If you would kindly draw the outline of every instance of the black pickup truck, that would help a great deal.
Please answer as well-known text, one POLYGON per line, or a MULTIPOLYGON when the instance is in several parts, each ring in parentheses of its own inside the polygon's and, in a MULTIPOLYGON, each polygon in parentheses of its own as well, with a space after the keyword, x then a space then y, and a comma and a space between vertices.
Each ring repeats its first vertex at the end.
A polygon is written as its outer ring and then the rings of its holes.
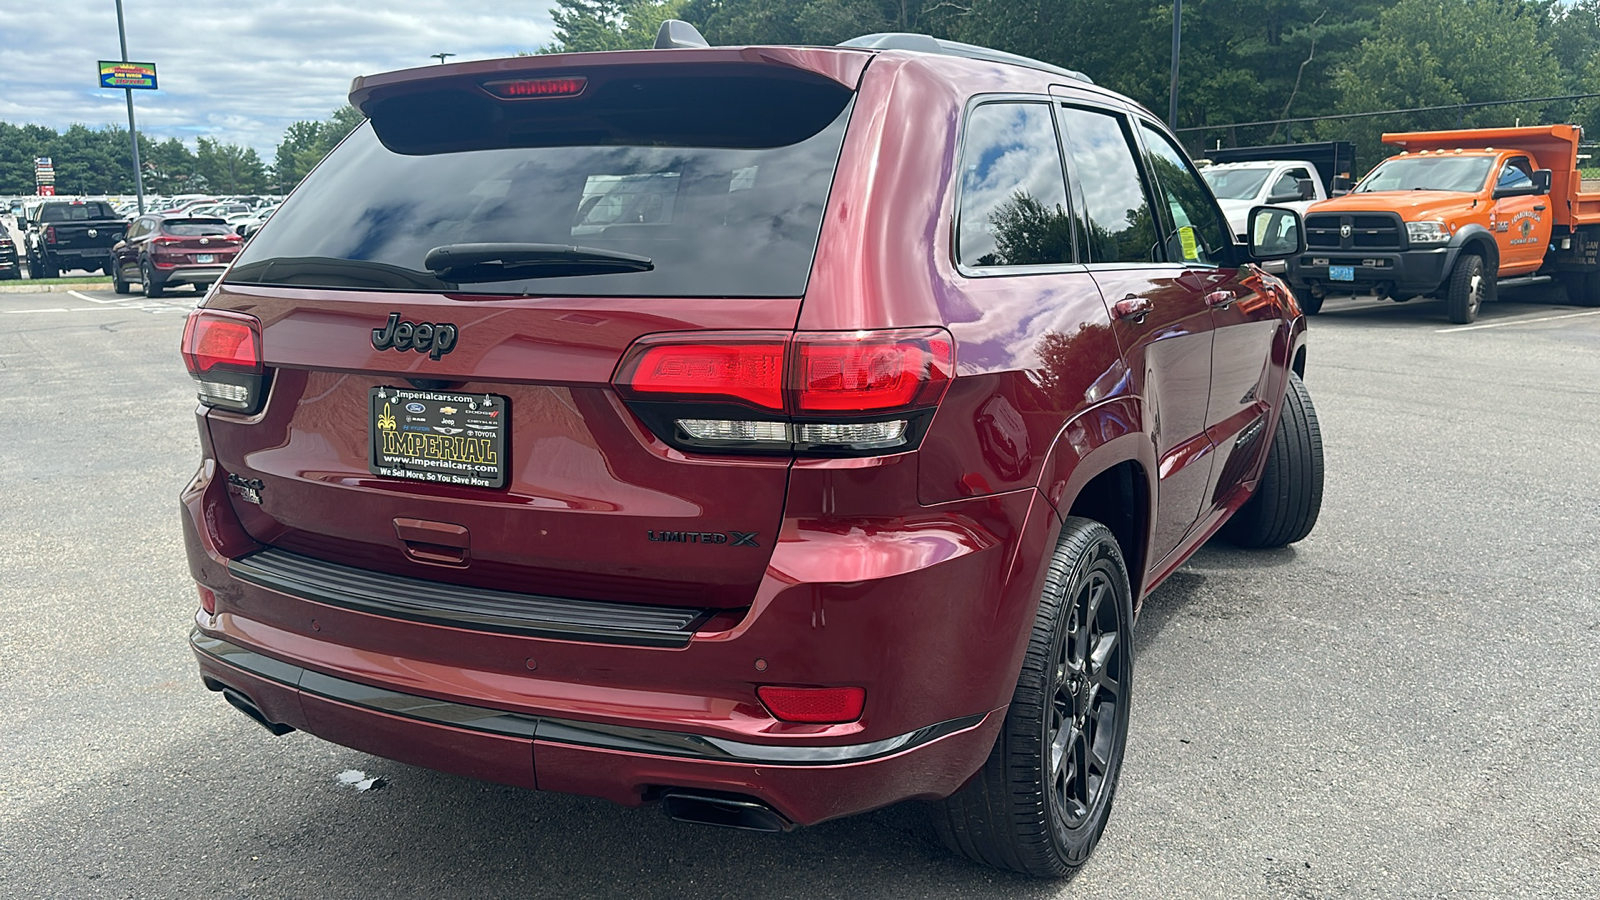
POLYGON ((111 248, 122 238, 127 223, 107 202, 96 200, 47 201, 35 209, 27 221, 25 241, 30 278, 52 278, 67 270, 105 271, 108 267, 111 248))

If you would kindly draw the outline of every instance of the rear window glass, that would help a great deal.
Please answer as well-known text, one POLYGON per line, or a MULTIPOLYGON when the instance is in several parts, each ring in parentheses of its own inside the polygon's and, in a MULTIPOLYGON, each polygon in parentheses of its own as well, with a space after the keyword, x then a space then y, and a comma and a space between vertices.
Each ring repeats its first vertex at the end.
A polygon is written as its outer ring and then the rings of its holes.
POLYGON ((86 202, 77 204, 65 204, 47 205, 41 209, 39 221, 46 223, 52 223, 119 218, 108 205, 100 202, 86 202))
MULTIPOLYGON (((238 283, 516 295, 766 297, 803 296, 850 109, 851 92, 840 89, 808 95, 809 107, 735 122, 686 111, 681 129, 670 102, 654 97, 647 112, 610 112, 604 136, 569 123, 508 134, 483 130, 441 151, 412 142, 381 121, 358 128, 280 208, 246 248, 227 279, 238 283), (423 262, 435 248, 485 244, 564 245, 649 259, 650 270, 453 281, 423 262), (725 134, 711 126, 728 121, 725 134)), ((692 96, 673 101, 691 108, 699 99, 692 96)))
POLYGON ((226 235, 234 232, 224 223, 181 221, 170 221, 163 223, 163 231, 168 234, 176 236, 193 236, 226 235))

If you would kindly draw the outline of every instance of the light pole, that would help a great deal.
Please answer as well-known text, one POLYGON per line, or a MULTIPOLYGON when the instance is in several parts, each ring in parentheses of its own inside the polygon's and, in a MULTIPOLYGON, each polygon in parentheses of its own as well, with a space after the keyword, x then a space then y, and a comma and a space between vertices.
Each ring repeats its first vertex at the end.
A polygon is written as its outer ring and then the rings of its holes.
POLYGON ((1169 93, 1169 115, 1168 119, 1169 127, 1176 129, 1177 101, 1177 91, 1179 72, 1180 41, 1182 0, 1174 0, 1172 34, 1171 73, 1169 93))
MULTIPOLYGON (((125 93, 131 145, 132 159, 136 182, 137 207, 140 215, 145 213, 145 205, 141 164, 135 122, 131 88, 125 88, 125 93)), ((121 60, 125 63, 129 61, 125 30, 122 0, 116 0, 121 60)))
POLYGON ((446 53, 443 52, 439 53, 431 54, 430 57, 439 59, 440 64, 444 64, 447 58, 458 54, 452 53, 446 53))

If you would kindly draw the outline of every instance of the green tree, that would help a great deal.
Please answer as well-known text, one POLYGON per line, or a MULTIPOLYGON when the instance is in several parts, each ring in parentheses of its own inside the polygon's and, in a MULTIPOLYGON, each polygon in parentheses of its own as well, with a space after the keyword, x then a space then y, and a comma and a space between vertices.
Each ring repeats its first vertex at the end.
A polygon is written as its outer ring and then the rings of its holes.
MULTIPOLYGON (((1564 78, 1548 39, 1548 10, 1543 4, 1511 0, 1402 0, 1381 16, 1377 30, 1360 45, 1350 62, 1335 74, 1340 111, 1370 111, 1549 96, 1563 93, 1564 78)), ((1546 110, 1536 103, 1407 114, 1323 128, 1323 132, 1340 131, 1359 142, 1358 157, 1368 167, 1389 153, 1379 142, 1380 131, 1503 126, 1546 122, 1546 110)))
POLYGON ((971 0, 687 0, 680 17, 697 25, 712 44, 745 44, 776 43, 829 45, 870 33, 887 32, 927 33, 939 37, 953 37, 954 22, 966 13, 971 0))
POLYGON ((286 193, 299 183, 327 154, 364 121, 364 116, 358 109, 348 104, 335 111, 326 122, 303 120, 291 124, 277 147, 269 181, 271 189, 286 193))
POLYGON ((254 149, 232 144, 226 144, 204 137, 199 137, 196 158, 196 171, 206 180, 211 190, 225 194, 244 194, 264 191, 268 185, 265 168, 254 149))
POLYGON ((667 19, 678 18, 686 0, 557 0, 551 16, 555 25, 555 42, 539 51, 545 53, 646 49, 652 46, 661 23, 667 19))

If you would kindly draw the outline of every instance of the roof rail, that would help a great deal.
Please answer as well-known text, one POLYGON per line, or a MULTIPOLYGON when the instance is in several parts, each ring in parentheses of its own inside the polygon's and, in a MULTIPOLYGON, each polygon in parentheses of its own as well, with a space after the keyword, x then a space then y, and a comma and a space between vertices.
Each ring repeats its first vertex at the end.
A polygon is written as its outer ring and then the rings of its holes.
POLYGON ((1093 80, 1083 73, 1024 56, 961 42, 938 39, 928 35, 912 33, 877 33, 860 36, 843 42, 837 46, 859 48, 904 50, 984 60, 1022 66, 1064 76, 1092 84, 1093 80))

